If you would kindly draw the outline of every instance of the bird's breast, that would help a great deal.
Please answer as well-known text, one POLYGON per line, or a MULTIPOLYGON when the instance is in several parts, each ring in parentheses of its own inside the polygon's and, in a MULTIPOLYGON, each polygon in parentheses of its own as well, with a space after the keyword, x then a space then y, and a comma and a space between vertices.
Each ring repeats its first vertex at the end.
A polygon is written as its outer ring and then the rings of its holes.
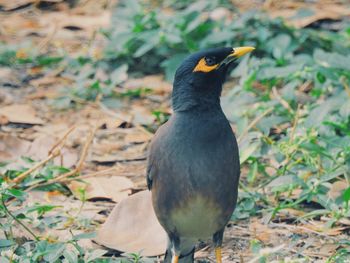
POLYGON ((207 197, 200 195, 195 195, 186 200, 183 200, 180 205, 172 210, 170 215, 171 221, 174 227, 174 231, 178 234, 183 237, 201 239, 209 238, 222 227, 219 223, 222 216, 222 212, 219 206, 207 197))

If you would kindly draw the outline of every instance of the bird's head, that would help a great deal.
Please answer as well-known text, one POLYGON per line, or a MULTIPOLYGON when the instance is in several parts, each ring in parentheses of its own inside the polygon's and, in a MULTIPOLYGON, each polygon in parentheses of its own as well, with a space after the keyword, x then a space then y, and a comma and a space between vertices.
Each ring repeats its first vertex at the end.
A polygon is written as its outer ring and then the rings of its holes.
POLYGON ((173 104, 174 110, 186 110, 195 106, 200 106, 205 107, 205 104, 218 103, 221 92, 223 83, 225 79, 226 73, 229 66, 240 57, 255 49, 252 47, 239 47, 237 48, 224 47, 220 48, 215 48, 202 51, 192 54, 185 59, 176 71, 174 82, 173 99, 173 104))

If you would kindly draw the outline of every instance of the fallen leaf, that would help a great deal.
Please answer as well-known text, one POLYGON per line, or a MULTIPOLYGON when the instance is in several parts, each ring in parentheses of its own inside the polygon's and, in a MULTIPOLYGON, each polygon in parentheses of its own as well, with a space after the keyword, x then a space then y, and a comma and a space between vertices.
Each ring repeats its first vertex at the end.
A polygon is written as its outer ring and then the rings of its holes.
POLYGON ((328 196, 334 200, 341 196, 345 189, 347 189, 349 187, 348 183, 344 180, 340 180, 335 182, 334 182, 330 188, 330 189, 327 194, 328 196))
POLYGON ((44 126, 34 126, 33 129, 34 130, 38 132, 39 136, 40 136, 43 134, 50 135, 48 136, 53 136, 62 137, 69 128, 69 126, 68 124, 64 122, 59 122, 61 123, 49 123, 44 126))
POLYGON ((338 222, 341 224, 345 225, 350 226, 350 219, 346 218, 341 218, 341 220, 340 218, 338 222))
MULTIPOLYGON (((55 143, 59 139, 52 136, 44 134, 38 137, 32 142, 20 139, 12 135, 0 134, 0 160, 6 162, 17 160, 17 161, 10 164, 10 168, 20 168, 24 161, 19 158, 23 156, 29 157, 33 159, 38 161, 47 158, 50 150, 55 143)), ((55 165, 59 165, 63 164, 65 167, 70 168, 76 163, 78 158, 76 150, 67 147, 63 147, 61 151, 62 158, 57 157, 53 160, 55 165)))
MULTIPOLYGON (((53 145, 57 142, 59 138, 51 135, 41 134, 32 142, 26 154, 26 156, 30 157, 36 160, 41 160, 45 159, 48 155, 53 145)), ((68 168, 71 168, 77 162, 78 158, 77 151, 69 148, 67 147, 63 147, 61 151, 61 158, 58 158, 58 157, 54 159, 54 164, 57 165, 62 165, 68 168)))
POLYGON ((124 123, 126 122, 122 120, 117 118, 107 117, 109 118, 103 118, 105 119, 101 120, 101 123, 106 126, 106 129, 114 129, 118 128, 124 123))
POLYGON ((350 15, 350 10, 348 6, 331 4, 320 3, 308 8, 293 8, 284 8, 283 10, 279 9, 268 13, 272 17, 285 17, 288 24, 293 26, 297 28, 302 28, 307 26, 313 23, 324 19, 335 20, 341 19, 350 15), (299 16, 298 13, 302 9, 308 11, 308 15, 299 16))
POLYGON ((156 94, 160 94, 162 95, 170 93, 172 89, 172 85, 168 82, 165 81, 163 76, 159 75, 151 75, 143 78, 133 79, 129 79, 124 83, 123 87, 130 90, 134 89, 143 88, 148 88, 152 90, 152 93, 156 94))
POLYGON ((153 135, 142 131, 136 130, 136 131, 134 130, 133 132, 129 133, 125 136, 124 141, 128 143, 140 143, 149 141, 152 139, 153 135))
POLYGON ((7 118, 9 122, 15 123, 30 124, 42 124, 45 122, 44 121, 36 116, 36 113, 34 109, 30 105, 24 104, 12 104, 14 105, 5 106, 0 108, 0 116, 3 116, 7 118))
POLYGON ((312 221, 308 223, 303 225, 303 227, 311 230, 314 231, 325 234, 329 236, 337 236, 341 234, 342 234, 343 230, 347 229, 347 227, 336 227, 330 228, 325 226, 324 223, 320 222, 312 221))
POLYGON ((131 193, 131 189, 134 185, 131 180, 125 177, 119 176, 110 176, 100 176, 83 179, 83 182, 74 181, 68 184, 68 186, 75 196, 79 198, 81 195, 80 190, 83 189, 85 190, 86 197, 88 200, 100 198, 113 200, 115 202, 119 202, 125 198, 131 193))
POLYGON ((142 125, 151 125, 155 120, 155 116, 152 115, 151 111, 143 106, 135 104, 134 104, 130 111, 130 113, 132 116, 132 122, 133 124, 142 125))
POLYGON ((31 4, 35 2, 35 0, 14 0, 10 1, 6 0, 1 0, 0 3, 0 5, 4 11, 8 11, 19 8, 26 5, 31 4))
POLYGON ((130 253, 139 253, 143 256, 155 256, 163 254, 166 248, 167 242, 167 235, 159 223, 154 212, 151 197, 151 192, 147 191, 141 191, 125 199, 115 206, 107 220, 100 229, 97 234, 96 242, 107 247, 120 251, 130 253))
POLYGON ((18 74, 15 71, 8 67, 0 67, 0 86, 18 86, 20 83, 18 74))
POLYGON ((0 125, 7 125, 9 123, 8 119, 4 116, 0 116, 0 125))
POLYGON ((271 239, 271 237, 273 230, 268 227, 267 225, 263 224, 262 224, 257 220, 255 219, 254 218, 249 226, 249 230, 254 234, 255 238, 265 243, 268 243, 271 239))
POLYGON ((319 251, 323 254, 325 255, 330 254, 328 255, 334 254, 339 246, 339 244, 323 244, 320 249, 319 251))
POLYGON ((28 152, 30 146, 30 142, 23 140, 11 135, 4 134, 0 134, 0 160, 4 162, 6 162, 14 160, 28 152))
POLYGON ((146 159, 145 146, 144 144, 136 144, 134 145, 130 145, 123 150, 119 149, 121 150, 111 152, 107 152, 104 154, 100 154, 102 153, 96 154, 94 151, 90 161, 101 163, 109 163, 122 161, 141 160, 146 159))

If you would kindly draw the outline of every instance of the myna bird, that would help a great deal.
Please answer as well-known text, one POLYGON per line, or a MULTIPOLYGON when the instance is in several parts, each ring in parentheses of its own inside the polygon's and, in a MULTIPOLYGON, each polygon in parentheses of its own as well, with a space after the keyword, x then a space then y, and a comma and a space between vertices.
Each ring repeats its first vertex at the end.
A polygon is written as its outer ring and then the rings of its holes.
POLYGON ((224 229, 236 206, 240 172, 239 153, 236 139, 231 127, 220 106, 220 97, 228 66, 238 58, 254 49, 250 47, 229 48, 225 47, 206 50, 191 55, 185 59, 176 72, 173 85, 172 104, 174 112, 169 120, 159 128, 154 137, 150 148, 147 171, 147 179, 148 187, 152 192, 152 201, 155 212, 160 223, 168 234, 169 241, 164 262, 180 263, 193 262, 195 245, 197 241, 213 237, 217 262, 222 262, 221 249, 224 229))

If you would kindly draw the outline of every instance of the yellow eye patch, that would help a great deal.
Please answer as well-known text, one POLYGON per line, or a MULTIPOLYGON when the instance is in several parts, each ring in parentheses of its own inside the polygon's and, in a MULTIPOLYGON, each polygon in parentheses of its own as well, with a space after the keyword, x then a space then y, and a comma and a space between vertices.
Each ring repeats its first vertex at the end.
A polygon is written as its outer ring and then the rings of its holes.
POLYGON ((209 72, 216 69, 219 65, 220 64, 216 64, 209 66, 206 64, 205 58, 202 58, 198 63, 194 69, 193 72, 209 72))

